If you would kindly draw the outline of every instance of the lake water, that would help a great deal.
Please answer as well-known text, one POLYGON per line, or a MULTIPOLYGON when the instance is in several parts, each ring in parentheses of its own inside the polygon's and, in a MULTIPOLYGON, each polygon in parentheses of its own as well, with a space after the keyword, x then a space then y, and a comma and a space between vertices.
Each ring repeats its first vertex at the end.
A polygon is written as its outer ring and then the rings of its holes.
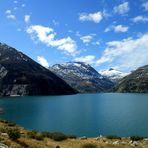
POLYGON ((28 129, 32 129, 40 131, 59 131, 63 132, 67 134, 73 134, 79 136, 83 136, 94 137, 100 135, 109 135, 128 136, 133 135, 148 136, 148 94, 131 94, 109 93, 102 93, 98 94, 81 94, 69 96, 49 96, 41 97, 17 97, 9 98, 11 97, 0 98, 0 108, 5 108, 5 114, 0 114, 0 118, 12 121, 28 129))

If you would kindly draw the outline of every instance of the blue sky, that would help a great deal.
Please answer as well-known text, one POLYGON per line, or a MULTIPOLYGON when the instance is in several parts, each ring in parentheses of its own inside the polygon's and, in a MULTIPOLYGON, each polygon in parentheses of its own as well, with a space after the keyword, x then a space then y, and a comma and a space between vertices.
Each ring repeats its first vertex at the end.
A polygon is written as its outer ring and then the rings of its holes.
POLYGON ((126 72, 128 72, 140 66, 148 64, 147 60, 148 56, 148 0, 135 0, 137 1, 129 0, 0 0, 0 42, 5 43, 16 48, 29 56, 44 66, 47 67, 57 63, 72 61, 81 61, 90 64, 98 70, 107 69, 111 67, 126 72))

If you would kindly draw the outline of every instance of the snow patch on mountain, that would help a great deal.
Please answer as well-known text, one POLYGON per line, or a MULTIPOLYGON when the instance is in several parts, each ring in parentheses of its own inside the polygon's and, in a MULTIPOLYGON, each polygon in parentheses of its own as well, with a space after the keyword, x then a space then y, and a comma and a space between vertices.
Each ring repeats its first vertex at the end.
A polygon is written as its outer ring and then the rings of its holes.
POLYGON ((120 79, 124 77, 130 73, 125 73, 115 69, 111 68, 107 70, 100 70, 99 73, 104 76, 111 80, 113 82, 115 82, 120 79))

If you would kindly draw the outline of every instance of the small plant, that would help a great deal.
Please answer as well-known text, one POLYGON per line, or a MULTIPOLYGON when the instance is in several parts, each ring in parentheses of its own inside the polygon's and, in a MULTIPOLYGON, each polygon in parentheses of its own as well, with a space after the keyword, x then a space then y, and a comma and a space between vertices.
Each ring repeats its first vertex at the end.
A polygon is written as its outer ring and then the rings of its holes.
POLYGON ((137 141, 145 139, 143 138, 145 137, 136 136, 132 136, 129 138, 133 141, 137 141))
POLYGON ((110 136, 106 136, 106 138, 111 139, 121 139, 121 137, 113 135, 108 135, 110 136))
POLYGON ((43 137, 41 133, 39 133, 36 131, 30 131, 27 133, 27 137, 30 138, 38 140, 43 140, 44 137, 43 137))
POLYGON ((10 127, 16 126, 16 124, 11 122, 8 122, 8 126, 12 126, 10 127))
POLYGON ((81 147, 84 148, 97 148, 97 145, 89 143, 87 144, 85 144, 81 147))
POLYGON ((54 132, 56 133, 51 133, 50 138, 56 141, 60 141, 65 140, 68 138, 65 134, 58 132, 54 132))
POLYGON ((20 132, 18 128, 12 128, 8 129, 8 132, 9 138, 15 141, 16 140, 19 138, 20 138, 21 134, 20 136, 20 132))
POLYGON ((51 138, 51 133, 45 131, 41 133, 44 138, 51 138))

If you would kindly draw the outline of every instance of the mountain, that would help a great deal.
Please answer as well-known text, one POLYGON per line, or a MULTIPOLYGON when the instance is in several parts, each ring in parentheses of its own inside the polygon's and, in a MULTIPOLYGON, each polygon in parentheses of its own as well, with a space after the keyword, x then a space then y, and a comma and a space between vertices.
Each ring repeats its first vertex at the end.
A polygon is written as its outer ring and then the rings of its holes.
POLYGON ((128 73, 124 73, 118 70, 116 70, 112 68, 111 68, 107 70, 103 70, 99 71, 100 74, 106 77, 111 80, 111 81, 116 83, 116 82, 125 76, 129 74, 128 73))
POLYGON ((57 76, 47 69, 43 67, 37 63, 27 56, 13 48, 8 46, 8 45, 0 43, 0 96, 27 95, 62 95, 73 94, 77 92, 73 89, 65 82, 57 76))
POLYGON ((123 78, 115 85, 114 90, 118 92, 134 92, 138 93, 141 92, 148 93, 148 65, 141 67, 134 71, 130 74, 123 78))
POLYGON ((108 79, 99 74, 96 70, 89 65, 82 62, 68 62, 66 63, 60 64, 56 64, 51 67, 50 70, 56 74, 61 78, 64 80, 72 87, 76 90, 82 93, 90 93, 101 92, 105 92, 113 86, 113 83, 108 79))

